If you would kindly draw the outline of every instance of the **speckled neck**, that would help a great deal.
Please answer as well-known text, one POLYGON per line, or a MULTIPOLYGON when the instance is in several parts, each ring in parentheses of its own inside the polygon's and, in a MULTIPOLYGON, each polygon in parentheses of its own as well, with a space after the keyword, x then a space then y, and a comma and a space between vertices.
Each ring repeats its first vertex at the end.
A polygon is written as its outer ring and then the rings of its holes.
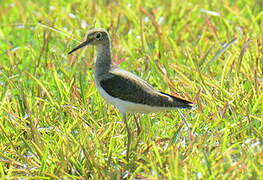
POLYGON ((112 62, 111 57, 111 50, 110 43, 109 41, 102 44, 97 45, 97 54, 95 68, 95 75, 98 76, 109 72, 111 65, 112 62))

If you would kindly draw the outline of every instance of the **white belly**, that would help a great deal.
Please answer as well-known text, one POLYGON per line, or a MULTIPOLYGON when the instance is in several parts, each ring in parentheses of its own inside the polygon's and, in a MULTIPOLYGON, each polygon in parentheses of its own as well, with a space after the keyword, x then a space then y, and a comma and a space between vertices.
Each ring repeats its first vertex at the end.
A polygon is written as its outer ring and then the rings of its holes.
POLYGON ((156 107, 142 104, 125 101, 111 96, 106 93, 107 92, 103 90, 103 88, 97 85, 96 85, 99 92, 102 97, 108 102, 112 104, 116 107, 118 108, 121 113, 132 112, 139 112, 143 113, 156 112, 166 110, 171 108, 160 107, 156 107))

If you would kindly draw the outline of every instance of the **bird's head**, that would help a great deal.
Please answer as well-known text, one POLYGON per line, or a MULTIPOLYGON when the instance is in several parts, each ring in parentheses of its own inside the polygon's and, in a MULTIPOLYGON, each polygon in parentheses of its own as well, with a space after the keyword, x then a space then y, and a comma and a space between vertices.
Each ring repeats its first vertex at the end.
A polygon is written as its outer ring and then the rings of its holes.
POLYGON ((69 54, 70 54, 79 49, 85 46, 90 45, 97 45, 95 46, 99 45, 108 44, 110 40, 109 37, 108 32, 106 30, 102 29, 92 29, 94 30, 90 30, 87 35, 86 40, 75 48, 68 53, 69 54))

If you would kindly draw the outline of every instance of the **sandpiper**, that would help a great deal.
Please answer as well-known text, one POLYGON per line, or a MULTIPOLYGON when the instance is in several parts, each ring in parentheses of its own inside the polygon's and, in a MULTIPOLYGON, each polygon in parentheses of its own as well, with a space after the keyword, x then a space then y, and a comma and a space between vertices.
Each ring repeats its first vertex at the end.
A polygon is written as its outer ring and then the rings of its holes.
POLYGON ((95 68, 95 80, 96 86, 101 96, 107 101, 117 107, 122 115, 127 131, 127 152, 126 154, 128 159, 130 149, 131 137, 131 133, 128 124, 126 114, 127 112, 134 113, 141 112, 143 113, 174 109, 175 108, 187 108, 189 109, 193 107, 193 103, 183 99, 178 98, 155 89, 145 81, 133 74, 120 68, 113 63, 111 56, 111 42, 110 37, 107 31, 103 29, 93 29, 88 32, 86 40, 67 54, 70 54, 79 49, 85 46, 90 45, 95 45, 97 48, 97 54, 95 68))

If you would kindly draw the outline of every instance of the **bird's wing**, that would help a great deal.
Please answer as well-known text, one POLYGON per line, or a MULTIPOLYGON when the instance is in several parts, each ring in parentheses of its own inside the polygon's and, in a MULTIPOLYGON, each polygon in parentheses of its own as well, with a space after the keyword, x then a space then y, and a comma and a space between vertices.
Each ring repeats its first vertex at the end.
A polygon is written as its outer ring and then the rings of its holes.
POLYGON ((162 107, 172 107, 187 108, 191 108, 191 102, 175 97, 165 93, 160 92, 156 90, 150 85, 146 82, 135 75, 126 71, 122 70, 117 70, 110 72, 108 78, 102 79, 100 82, 101 87, 111 96, 122 100, 151 106, 162 107))

